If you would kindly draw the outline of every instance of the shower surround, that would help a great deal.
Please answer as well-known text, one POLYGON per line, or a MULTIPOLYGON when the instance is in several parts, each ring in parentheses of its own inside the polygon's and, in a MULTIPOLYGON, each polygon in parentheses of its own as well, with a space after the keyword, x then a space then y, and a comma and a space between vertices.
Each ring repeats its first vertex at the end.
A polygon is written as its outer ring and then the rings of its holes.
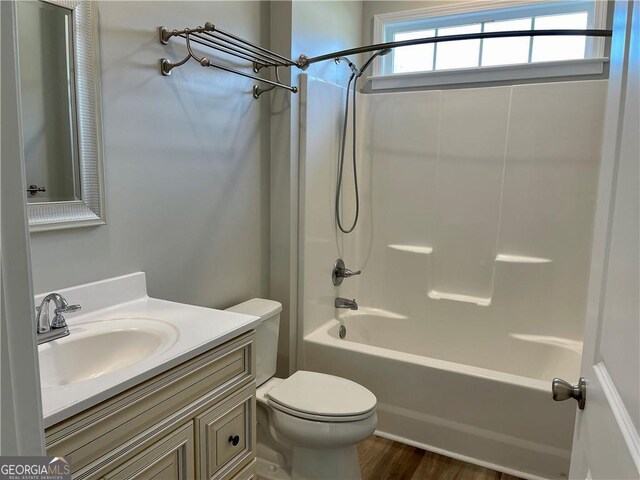
MULTIPOLYGON (((579 377, 588 269, 606 86, 601 80, 400 93, 358 94, 359 177, 362 203, 360 222, 353 235, 337 233, 333 212, 344 88, 303 75, 301 92, 300 239, 300 329, 299 367, 344 376, 369 388, 378 396, 379 434, 528 478, 561 478, 568 473, 575 405, 551 401, 550 382, 555 375, 573 381, 579 377), (351 270, 362 269, 362 274, 333 287, 330 268, 339 256, 351 270), (335 310, 332 302, 336 296, 358 299, 359 311, 335 310), (339 339, 338 326, 346 325, 346 339, 339 339)), ((353 180, 347 155, 344 180, 343 211, 347 224, 353 216, 353 180)))

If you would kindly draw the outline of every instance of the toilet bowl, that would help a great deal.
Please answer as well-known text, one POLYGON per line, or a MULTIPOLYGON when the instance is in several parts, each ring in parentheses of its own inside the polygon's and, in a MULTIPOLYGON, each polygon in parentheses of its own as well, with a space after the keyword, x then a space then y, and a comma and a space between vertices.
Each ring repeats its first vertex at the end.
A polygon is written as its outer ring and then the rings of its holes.
POLYGON ((356 445, 374 432, 377 423, 376 398, 368 389, 348 379, 316 372, 298 371, 286 379, 274 378, 279 323, 280 303, 269 300, 253 299, 228 309, 232 311, 259 316, 262 320, 256 331, 256 367, 258 422, 257 440, 258 474, 259 478, 278 480, 292 479, 297 480, 333 479, 360 480, 360 475, 356 445))

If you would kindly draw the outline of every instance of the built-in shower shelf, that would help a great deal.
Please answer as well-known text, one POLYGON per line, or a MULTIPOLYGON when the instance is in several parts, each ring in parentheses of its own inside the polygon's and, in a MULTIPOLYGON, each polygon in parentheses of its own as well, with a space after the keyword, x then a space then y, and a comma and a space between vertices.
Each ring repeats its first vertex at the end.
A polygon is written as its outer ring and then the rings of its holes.
POLYGON ((454 301, 467 303, 471 303, 475 304, 479 306, 490 306, 492 298, 490 298, 471 296, 447 292, 441 292, 433 290, 428 291, 428 297, 432 299, 441 300, 450 300, 454 301))
MULTIPOLYGON (((492 297, 481 297, 456 293, 439 291, 430 288, 427 293, 429 298, 436 300, 447 300, 466 303, 471 303, 480 306, 491 306, 492 297)), ((525 265, 546 264, 553 262, 548 258, 522 255, 502 254, 497 254, 494 262, 525 265)), ((388 247, 394 250, 423 255, 431 255, 434 251, 432 246, 404 244, 389 244, 388 247)))
POLYGON ((525 264, 541 264, 550 263, 553 261, 550 259, 541 257, 525 256, 517 255, 501 254, 496 255, 496 262, 508 263, 525 264))
POLYGON ((389 244, 388 247, 395 250, 412 253, 427 255, 433 253, 433 248, 429 246, 410 245, 398 244, 389 244))

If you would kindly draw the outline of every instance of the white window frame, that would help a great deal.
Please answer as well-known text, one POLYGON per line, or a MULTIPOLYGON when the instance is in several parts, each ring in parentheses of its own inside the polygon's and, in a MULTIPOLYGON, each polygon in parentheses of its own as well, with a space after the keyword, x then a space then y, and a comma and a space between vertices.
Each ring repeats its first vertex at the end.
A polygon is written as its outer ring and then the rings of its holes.
MULTIPOLYGON (((392 61, 391 55, 379 57, 374 62, 373 74, 370 78, 370 87, 371 91, 441 86, 460 84, 516 81, 588 75, 592 77, 606 73, 605 39, 601 37, 587 37, 587 50, 591 52, 589 58, 573 60, 479 67, 404 73, 390 73, 392 61)), ((490 19, 500 19, 508 15, 503 12, 491 12, 495 10, 518 9, 518 15, 524 17, 549 13, 553 15, 553 10, 570 3, 545 0, 484 0, 478 1, 374 15, 373 21, 373 43, 383 43, 392 40, 385 34, 408 30, 401 25, 411 23, 412 29, 428 29, 433 27, 436 22, 438 27, 462 24, 459 20, 464 19, 463 24, 476 23, 490 19)), ((589 14, 589 28, 605 29, 607 21, 607 1, 596 0, 594 7, 589 14)))

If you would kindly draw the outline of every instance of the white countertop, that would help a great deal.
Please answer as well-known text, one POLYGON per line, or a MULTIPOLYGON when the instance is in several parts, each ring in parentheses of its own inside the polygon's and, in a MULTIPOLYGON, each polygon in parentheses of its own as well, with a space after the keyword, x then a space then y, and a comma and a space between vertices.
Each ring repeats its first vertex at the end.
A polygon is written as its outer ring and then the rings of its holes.
MULTIPOLYGON (((40 345, 42 398, 44 423, 48 427, 103 401, 129 388, 255 328, 260 322, 259 317, 172 302, 148 297, 144 273, 140 273, 57 291, 72 304, 78 303, 82 305, 82 313, 70 314, 66 317, 70 332, 69 336, 40 345), (111 322, 115 323, 119 319, 127 319, 129 325, 152 319, 160 327, 170 334, 170 340, 151 356, 142 359, 124 368, 92 378, 64 385, 52 385, 46 377, 56 366, 42 364, 44 358, 42 352, 48 349, 64 348, 64 344, 80 337, 88 331, 88 327, 108 330, 111 322)), ((40 304, 43 295, 37 295, 36 305, 40 304)), ((76 358, 79 363, 90 359, 76 358)))

